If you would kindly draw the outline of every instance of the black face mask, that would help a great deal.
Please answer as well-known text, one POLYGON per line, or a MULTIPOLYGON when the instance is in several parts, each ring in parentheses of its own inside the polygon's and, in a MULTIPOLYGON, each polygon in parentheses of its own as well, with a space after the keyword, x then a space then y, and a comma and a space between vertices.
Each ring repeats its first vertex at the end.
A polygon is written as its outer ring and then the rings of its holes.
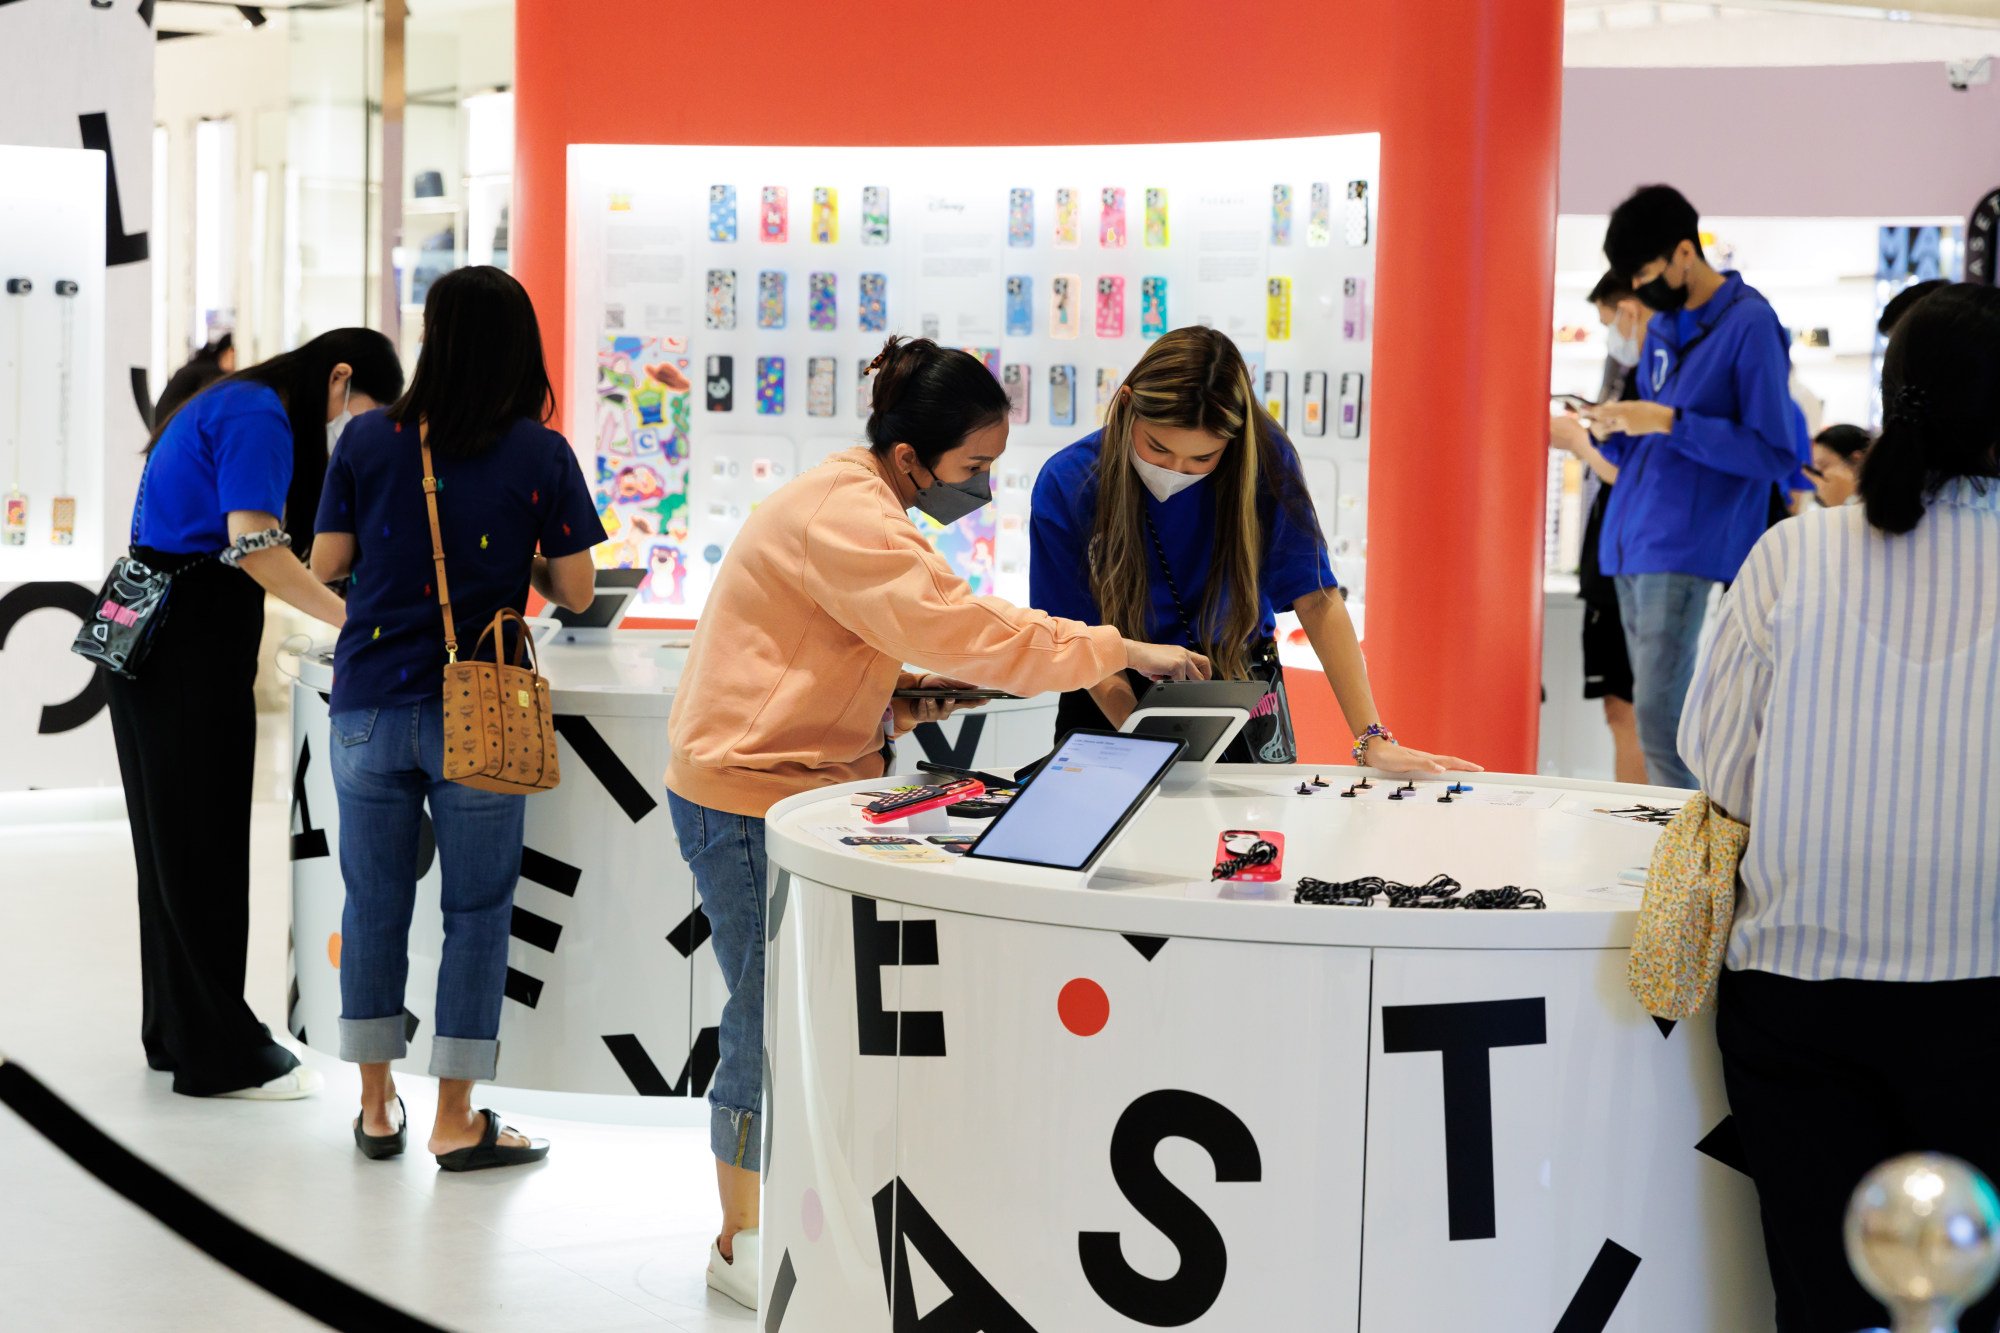
POLYGON ((1676 287, 1668 285, 1664 268, 1658 276, 1635 288, 1635 294, 1648 308, 1661 313, 1674 313, 1684 309, 1690 295, 1686 286, 1676 287))

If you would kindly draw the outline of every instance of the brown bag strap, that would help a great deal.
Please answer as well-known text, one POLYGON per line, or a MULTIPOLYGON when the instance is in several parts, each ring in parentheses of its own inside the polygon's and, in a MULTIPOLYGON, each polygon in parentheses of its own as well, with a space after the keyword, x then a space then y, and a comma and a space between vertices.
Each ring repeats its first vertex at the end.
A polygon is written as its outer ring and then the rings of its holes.
POLYGON ((420 422, 419 434, 423 471, 423 481, 436 576, 436 590, 442 613, 448 663, 457 663, 458 647, 446 576, 446 570, 437 503, 435 497, 438 486, 434 471, 432 455, 427 442, 427 422, 420 422))
POLYGON ((493 659, 496 664, 505 664, 506 656, 504 636, 507 622, 513 621, 517 636, 514 665, 526 667, 539 675, 539 662, 534 650, 532 634, 525 619, 510 607, 502 607, 476 641, 471 657, 477 661, 489 637, 494 638, 494 652, 493 659))

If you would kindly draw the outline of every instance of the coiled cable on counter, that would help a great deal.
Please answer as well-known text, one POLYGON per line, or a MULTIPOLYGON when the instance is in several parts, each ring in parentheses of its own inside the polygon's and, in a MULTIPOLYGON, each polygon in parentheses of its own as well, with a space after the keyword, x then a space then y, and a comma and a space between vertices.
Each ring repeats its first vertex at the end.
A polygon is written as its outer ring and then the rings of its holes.
POLYGON ((1409 885, 1372 876, 1337 883, 1302 876, 1297 883, 1293 902, 1301 904, 1368 907, 1378 898, 1385 898, 1390 908, 1490 910, 1541 910, 1547 907, 1541 890, 1511 886, 1465 892, 1460 882, 1442 873, 1420 885, 1409 885))

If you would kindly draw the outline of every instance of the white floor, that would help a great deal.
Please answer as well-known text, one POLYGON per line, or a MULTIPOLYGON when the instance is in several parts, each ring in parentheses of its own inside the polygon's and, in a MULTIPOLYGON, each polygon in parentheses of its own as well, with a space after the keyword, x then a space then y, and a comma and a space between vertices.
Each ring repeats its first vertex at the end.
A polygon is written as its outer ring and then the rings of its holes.
MULTIPOLYGON (((0 1054, 26 1067, 115 1138, 251 1229, 381 1298, 451 1330, 750 1331, 756 1316, 705 1288, 703 1272, 717 1204, 704 1129, 593 1125, 511 1113, 508 1120, 555 1143, 542 1166, 453 1176, 438 1172, 420 1144, 433 1107, 434 1084, 416 1075, 398 1077, 413 1125, 414 1151, 393 1162, 367 1162, 354 1150, 349 1127, 359 1083, 351 1068, 314 1052, 300 1052, 329 1082, 319 1098, 273 1105, 175 1096, 166 1075, 149 1072, 140 1053, 136 918, 131 850, 122 821, 35 828, 0 824, 0 1054)), ((11 1330, 289 1330, 321 1327, 192 1249, 73 1164, 0 1107, 0 1328, 11 1330)), ((261 764, 253 843, 253 918, 248 994, 257 1013, 284 1038, 288 787, 278 726, 270 725, 261 764)), ((510 1112, 504 1092, 480 1101, 510 1112)))

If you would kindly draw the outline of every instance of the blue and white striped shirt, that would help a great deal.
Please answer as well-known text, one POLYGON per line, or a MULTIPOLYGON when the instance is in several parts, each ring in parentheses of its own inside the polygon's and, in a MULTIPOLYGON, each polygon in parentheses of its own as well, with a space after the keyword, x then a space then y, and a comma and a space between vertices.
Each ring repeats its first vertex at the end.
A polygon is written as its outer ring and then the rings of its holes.
POLYGON ((1839 978, 1923 982, 2000 976, 2000 482, 1959 479, 1944 486, 1913 533, 1891 537, 1869 526, 1861 506, 1814 512, 1780 524, 1758 542, 1724 604, 1714 641, 1696 676, 1682 719, 1679 750, 1712 799, 1751 827, 1726 965, 1810 980, 1839 978))

